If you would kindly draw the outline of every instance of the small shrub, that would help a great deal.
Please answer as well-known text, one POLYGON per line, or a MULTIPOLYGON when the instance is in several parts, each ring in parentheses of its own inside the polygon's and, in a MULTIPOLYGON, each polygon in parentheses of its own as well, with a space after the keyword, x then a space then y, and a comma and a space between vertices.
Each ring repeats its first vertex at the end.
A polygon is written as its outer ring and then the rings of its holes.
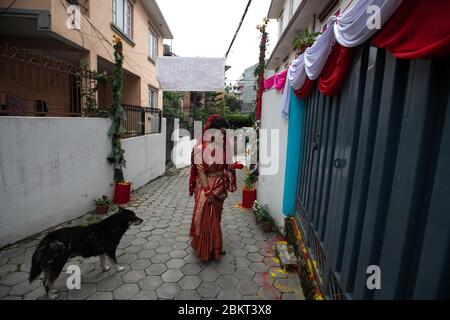
POLYGON ((258 178, 258 170, 255 164, 251 164, 249 167, 245 167, 245 172, 246 176, 244 180, 244 189, 251 190, 252 190, 255 188, 255 184, 258 178))
POLYGON ((273 220, 269 213, 269 209, 267 204, 263 206, 261 206, 256 200, 253 205, 253 211, 255 215, 256 219, 258 223, 266 223, 273 222, 273 220))
POLYGON ((307 47, 309 47, 314 44, 317 38, 321 33, 319 32, 311 32, 307 29, 304 30, 304 31, 298 34, 297 34, 292 43, 294 50, 299 50, 300 52, 301 53, 305 51, 307 47))
POLYGON ((229 123, 231 128, 236 129, 246 127, 252 127, 254 123, 254 120, 252 115, 246 115, 238 113, 231 113, 224 116, 229 123))
POLYGON ((95 205, 98 206, 109 206, 113 203, 112 202, 106 195, 103 195, 102 198, 101 198, 94 200, 95 205))

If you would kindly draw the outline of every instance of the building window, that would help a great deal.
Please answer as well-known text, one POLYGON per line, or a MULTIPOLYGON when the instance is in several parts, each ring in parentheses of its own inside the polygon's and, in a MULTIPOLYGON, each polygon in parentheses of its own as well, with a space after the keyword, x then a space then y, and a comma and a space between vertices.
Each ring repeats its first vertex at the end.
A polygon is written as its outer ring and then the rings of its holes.
POLYGON ((158 56, 158 39, 156 35, 153 32, 149 31, 149 57, 155 61, 158 56))
POLYGON ((294 0, 290 0, 289 9, 289 19, 291 19, 293 15, 294 11, 294 0))
POLYGON ((114 26, 122 32, 123 34, 131 39, 132 37, 132 27, 133 11, 133 7, 130 2, 131 1, 125 0, 112 0, 112 18, 114 26))
POLYGON ((149 88, 149 107, 153 108, 157 108, 158 106, 158 90, 157 90, 153 88, 149 88))
POLYGON ((279 38, 280 38, 283 31, 284 25, 283 27, 284 21, 284 12, 282 11, 280 16, 278 20, 279 25, 278 26, 278 34, 279 38))

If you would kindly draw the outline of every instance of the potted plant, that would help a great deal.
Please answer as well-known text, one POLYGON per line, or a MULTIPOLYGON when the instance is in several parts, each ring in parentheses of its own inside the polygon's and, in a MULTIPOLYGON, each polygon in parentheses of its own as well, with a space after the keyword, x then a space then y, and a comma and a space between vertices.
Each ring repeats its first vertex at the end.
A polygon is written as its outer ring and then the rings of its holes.
POLYGON ((264 232, 268 233, 273 231, 274 222, 272 218, 269 214, 267 210, 263 210, 263 212, 260 219, 261 219, 262 227, 264 232))
POLYGON ((256 167, 253 165, 249 166, 251 167, 245 167, 246 177, 244 181, 244 185, 242 197, 242 207, 248 209, 252 208, 253 204, 256 199, 256 193, 255 184, 257 177, 256 167))
POLYGON ((260 218, 262 209, 258 202, 259 201, 254 201, 253 206, 254 207, 252 207, 256 222, 259 223, 260 223, 261 217, 260 218))
POLYGON ((110 199, 105 195, 103 195, 102 198, 101 198, 94 200, 96 207, 96 213, 99 214, 106 214, 109 210, 109 208, 112 203, 110 199))
POLYGON ((274 223, 272 218, 269 213, 268 205, 261 206, 256 200, 253 205, 253 212, 254 212, 257 223, 261 224, 264 232, 272 232, 273 230, 274 223))
POLYGON ((318 32, 311 32, 307 29, 304 30, 304 31, 300 33, 294 38, 292 43, 294 50, 298 50, 298 54, 302 53, 315 42, 317 37, 322 33, 318 32))

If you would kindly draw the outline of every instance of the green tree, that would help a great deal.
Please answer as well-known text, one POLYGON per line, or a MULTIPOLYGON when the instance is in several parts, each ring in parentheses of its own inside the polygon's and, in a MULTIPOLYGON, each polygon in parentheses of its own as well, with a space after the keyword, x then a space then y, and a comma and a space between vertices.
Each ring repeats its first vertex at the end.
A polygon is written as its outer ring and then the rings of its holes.
POLYGON ((183 119, 185 116, 184 112, 181 110, 180 105, 180 100, 183 99, 183 93, 181 92, 173 92, 165 91, 163 94, 163 115, 164 117, 175 118, 183 119))
POLYGON ((242 106, 242 101, 230 94, 225 94, 225 106, 229 108, 232 111, 240 111, 242 106))

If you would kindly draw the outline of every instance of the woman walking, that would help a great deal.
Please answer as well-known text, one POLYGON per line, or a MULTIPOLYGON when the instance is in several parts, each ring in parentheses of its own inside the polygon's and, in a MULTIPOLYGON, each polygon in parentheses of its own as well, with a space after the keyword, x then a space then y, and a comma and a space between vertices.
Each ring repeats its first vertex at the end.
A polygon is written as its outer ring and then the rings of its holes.
POLYGON ((203 129, 202 140, 197 143, 192 152, 191 159, 191 170, 189 190, 191 196, 194 195, 195 201, 194 210, 190 232, 192 240, 191 245, 196 250, 197 258, 206 263, 212 259, 219 261, 221 255, 225 254, 222 245, 222 233, 220 224, 224 201, 227 197, 227 192, 234 192, 236 189, 236 180, 235 169, 242 169, 243 165, 238 163, 227 164, 225 132, 229 127, 225 119, 218 115, 213 115, 208 118, 203 129), (208 139, 209 134, 206 134, 208 129, 213 129, 220 130, 223 143, 220 141, 214 141, 215 137, 208 139), (213 142, 215 142, 215 148, 211 147, 213 142))

